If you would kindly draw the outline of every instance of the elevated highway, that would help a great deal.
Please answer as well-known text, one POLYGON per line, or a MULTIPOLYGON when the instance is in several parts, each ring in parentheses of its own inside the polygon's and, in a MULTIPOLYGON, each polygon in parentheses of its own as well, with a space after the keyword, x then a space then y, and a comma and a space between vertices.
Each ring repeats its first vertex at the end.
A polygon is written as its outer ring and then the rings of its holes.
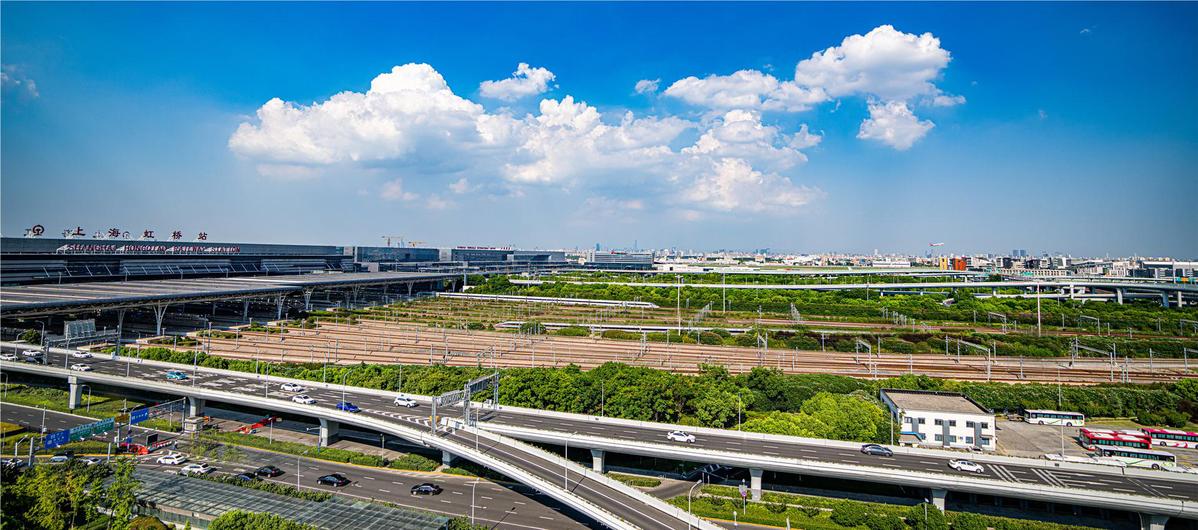
POLYGON ((687 427, 698 438, 694 444, 669 443, 664 435, 676 425, 504 407, 483 417, 479 429, 470 429, 453 420, 431 435, 426 406, 405 410, 391 405, 394 393, 298 380, 320 404, 314 406, 294 404, 277 387, 288 379, 150 361, 93 359, 94 372, 73 372, 61 368, 67 360, 62 353, 52 353, 49 366, 1 363, 0 370, 68 379, 74 396, 84 381, 192 397, 197 409, 205 399, 319 418, 324 438, 334 435, 339 422, 398 436, 477 462, 540 490, 600 521, 620 520, 644 528, 662 528, 662 523, 648 521, 659 517, 670 528, 684 523, 686 516, 656 505, 644 495, 608 484, 602 477, 514 440, 519 439, 591 449, 595 471, 603 468, 606 451, 749 468, 754 496, 760 495, 764 470, 928 488, 931 498, 940 505, 949 491, 1129 510, 1143 514, 1150 528, 1159 528, 1168 517, 1198 518, 1198 475, 974 454, 968 457, 985 465, 984 474, 962 474, 947 468, 947 461, 961 453, 926 449, 896 448, 893 459, 862 456, 855 443, 687 427), (364 409, 357 416, 332 409, 343 396, 364 409), (168 369, 182 369, 193 376, 185 382, 167 382, 163 376, 168 369))
POLYGON ((78 403, 84 384, 102 385, 188 397, 190 415, 199 415, 207 401, 268 410, 315 418, 321 423, 321 439, 326 441, 335 435, 341 423, 402 438, 443 452, 448 457, 462 457, 503 474, 543 493, 610 528, 629 529, 677 530, 695 528, 714 530, 718 527, 638 490, 532 446, 493 432, 468 427, 458 422, 437 422, 434 428, 426 415, 389 413, 394 408, 389 401, 384 405, 362 393, 339 387, 310 388, 306 393, 319 400, 316 405, 302 405, 290 400, 291 395, 277 389, 282 380, 224 371, 197 370, 184 366, 100 357, 87 361, 94 369, 85 373, 62 368, 73 360, 60 350, 49 353, 47 365, 0 362, 0 371, 24 373, 66 379, 71 391, 72 403, 78 403), (167 381, 163 375, 170 369, 183 370, 192 375, 187 381, 167 381), (359 413, 340 412, 334 405, 343 399, 356 403, 363 408, 359 413))

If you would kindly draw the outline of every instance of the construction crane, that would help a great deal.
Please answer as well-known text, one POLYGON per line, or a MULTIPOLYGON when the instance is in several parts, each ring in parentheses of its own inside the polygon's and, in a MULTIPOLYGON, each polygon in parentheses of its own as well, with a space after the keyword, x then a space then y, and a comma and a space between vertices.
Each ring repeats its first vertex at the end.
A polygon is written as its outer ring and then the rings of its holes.
POLYGON ((426 242, 424 241, 417 241, 413 240, 415 241, 410 241, 408 242, 409 246, 413 248, 422 246, 426 244, 426 242))
POLYGON ((403 236, 401 235, 385 235, 381 236, 385 241, 387 247, 392 247, 392 240, 398 240, 398 247, 404 247, 403 236))

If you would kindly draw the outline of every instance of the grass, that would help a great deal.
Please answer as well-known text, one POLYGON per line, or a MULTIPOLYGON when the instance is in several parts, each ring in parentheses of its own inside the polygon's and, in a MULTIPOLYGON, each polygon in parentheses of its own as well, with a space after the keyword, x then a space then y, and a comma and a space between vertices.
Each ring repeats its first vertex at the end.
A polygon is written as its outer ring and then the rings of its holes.
POLYGON ((607 476, 631 486, 638 487, 651 488, 659 486, 662 483, 660 479, 609 472, 607 476))
MULTIPOLYGON (((812 517, 795 508, 789 508, 779 513, 772 512, 762 503, 749 503, 742 508, 742 502, 735 502, 718 497, 700 497, 691 499, 690 507, 692 512, 702 517, 729 520, 738 520, 739 522, 784 527, 789 523, 791 527, 809 530, 840 530, 844 527, 828 519, 825 512, 812 517)), ((688 507, 686 495, 670 499, 669 503, 684 509, 688 507)))

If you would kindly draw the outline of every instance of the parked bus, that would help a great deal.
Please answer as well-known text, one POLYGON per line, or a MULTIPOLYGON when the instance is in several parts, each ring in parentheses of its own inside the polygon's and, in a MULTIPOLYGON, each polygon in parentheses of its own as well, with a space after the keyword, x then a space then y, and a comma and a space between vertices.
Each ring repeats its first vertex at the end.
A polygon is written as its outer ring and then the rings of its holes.
POLYGON ((1085 425, 1085 417, 1082 413, 1048 410, 1025 410, 1024 420, 1028 423, 1043 425, 1056 425, 1075 426, 1079 427, 1085 425))
POLYGON ((1086 449, 1092 451, 1104 446, 1109 447, 1128 447, 1142 449, 1147 449, 1151 447, 1152 441, 1150 437, 1138 431, 1120 431, 1104 429, 1081 428, 1079 432, 1079 440, 1086 449))
POLYGON ((1154 445, 1178 448, 1198 448, 1198 433, 1174 429, 1156 428, 1144 428, 1140 430, 1149 437, 1154 445))
POLYGON ((1122 462, 1129 467, 1139 467, 1157 469, 1172 468, 1176 466, 1176 458, 1173 454, 1163 451, 1148 449, 1142 449, 1126 447, 1099 447, 1097 460, 1110 460, 1122 462))

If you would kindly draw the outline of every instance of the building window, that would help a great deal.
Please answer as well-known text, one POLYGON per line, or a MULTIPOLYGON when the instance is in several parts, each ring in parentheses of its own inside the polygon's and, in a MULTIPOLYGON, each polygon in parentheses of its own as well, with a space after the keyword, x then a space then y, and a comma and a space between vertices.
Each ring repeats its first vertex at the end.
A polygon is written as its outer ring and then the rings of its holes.
POLYGON ((990 445, 991 443, 991 439, 989 438, 983 437, 981 440, 981 445, 990 445))
POLYGON ((925 424, 925 419, 923 418, 918 418, 918 424, 921 425, 925 424))
POLYGON ((903 420, 904 423, 908 423, 909 424, 913 422, 913 418, 909 417, 904 417, 903 420))
POLYGON ((988 429, 989 427, 989 426, 988 422, 981 422, 981 428, 984 429, 988 429))
POLYGON ((974 437, 970 436, 966 436, 965 440, 967 444, 973 445, 974 443, 974 437))
POLYGON ((935 419, 933 423, 937 426, 941 426, 943 424, 943 420, 939 419, 935 419))
POLYGON ((935 434, 934 436, 934 440, 938 442, 944 441, 943 440, 943 436, 940 434, 935 434))
POLYGON ((951 427, 955 427, 956 425, 956 421, 954 420, 949 420, 949 426, 951 427))
POLYGON ((949 443, 956 443, 957 441, 957 436, 953 435, 950 435, 949 438, 949 443))
POLYGON ((974 428, 975 428, 976 424, 975 422, 971 421, 967 421, 966 423, 966 427, 971 429, 974 428))

